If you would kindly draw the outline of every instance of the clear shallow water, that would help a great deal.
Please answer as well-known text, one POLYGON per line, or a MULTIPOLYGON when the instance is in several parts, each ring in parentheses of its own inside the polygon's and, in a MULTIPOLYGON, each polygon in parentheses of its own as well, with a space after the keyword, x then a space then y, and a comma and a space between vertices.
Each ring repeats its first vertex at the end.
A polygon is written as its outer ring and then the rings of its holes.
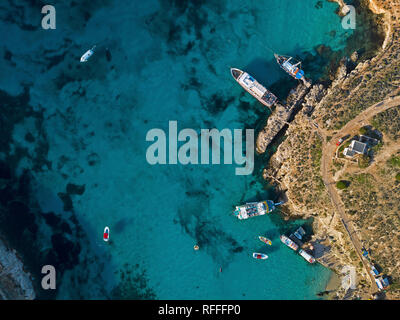
MULTIPOLYGON (((147 130, 161 128, 168 132, 168 120, 178 120, 178 129, 225 128, 256 128, 268 115, 261 105, 243 91, 231 77, 229 66, 245 69, 267 86, 283 79, 295 86, 296 82, 279 70, 268 47, 283 54, 304 56, 320 44, 328 45, 335 50, 343 49, 350 33, 342 29, 339 17, 334 14, 335 4, 326 2, 318 9, 316 0, 245 1, 227 1, 147 1, 143 3, 124 1, 115 6, 98 0, 85 9, 91 14, 85 23, 85 13, 78 7, 57 6, 57 29, 52 31, 36 30, 33 37, 15 27, 8 30, 7 47, 14 55, 18 70, 12 80, 1 76, 0 82, 2 89, 14 94, 21 92, 24 82, 30 82, 30 105, 43 112, 42 130, 48 143, 47 159, 52 165, 33 172, 32 190, 43 212, 54 212, 62 217, 69 218, 58 193, 65 192, 67 183, 86 185, 83 195, 71 195, 73 210, 82 229, 81 236, 73 239, 81 244, 80 264, 64 273, 59 287, 58 298, 101 298, 110 296, 110 290, 120 282, 120 269, 132 274, 132 290, 140 296, 168 299, 316 299, 315 293, 324 289, 329 277, 330 271, 318 265, 311 265, 279 242, 279 235, 294 225, 282 222, 277 213, 240 222, 232 214, 233 205, 252 200, 274 199, 275 195, 261 179, 262 157, 256 157, 256 167, 252 176, 235 176, 235 165, 206 166, 202 165, 177 165, 151 166, 146 162, 145 153, 150 143, 145 141, 147 130), (79 56, 94 44, 98 44, 98 51, 87 64, 79 64, 79 56), (250 254, 255 251, 267 253, 270 258, 266 261, 255 261, 250 254), (111 228, 111 244, 102 242, 102 232, 105 225, 111 228), (261 233, 272 239, 272 247, 263 246, 257 238, 261 233), (29 48, 15 41, 16 37, 25 38, 29 48), (194 252, 193 244, 199 244, 201 250, 194 252)), ((38 132, 34 120, 28 118, 13 129, 14 144, 26 147, 32 154, 36 152, 24 138, 27 132, 38 132)), ((19 172, 32 168, 32 162, 23 158, 18 165, 19 172)), ((43 236, 43 247, 50 246, 49 239, 43 236)), ((41 225, 40 229, 45 235, 47 226, 41 225)), ((3 62, 5 70, 11 67, 3 62)))

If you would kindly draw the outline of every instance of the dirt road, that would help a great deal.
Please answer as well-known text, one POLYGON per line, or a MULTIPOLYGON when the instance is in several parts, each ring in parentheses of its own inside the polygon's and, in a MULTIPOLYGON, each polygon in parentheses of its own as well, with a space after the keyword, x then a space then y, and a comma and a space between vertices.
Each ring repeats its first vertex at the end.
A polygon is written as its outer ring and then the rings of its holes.
POLYGON ((337 191, 333 177, 330 171, 332 165, 333 157, 338 139, 367 124, 367 121, 377 114, 393 107, 400 105, 400 96, 399 96, 385 100, 374 105, 365 110, 349 122, 333 136, 329 142, 327 142, 327 136, 325 132, 317 127, 317 130, 323 141, 323 149, 321 161, 321 170, 322 178, 329 194, 336 212, 340 214, 341 220, 348 234, 358 256, 371 280, 371 293, 376 292, 378 288, 375 282, 374 276, 372 275, 370 265, 362 256, 362 249, 363 247, 358 237, 353 228, 351 220, 346 215, 344 206, 337 191))

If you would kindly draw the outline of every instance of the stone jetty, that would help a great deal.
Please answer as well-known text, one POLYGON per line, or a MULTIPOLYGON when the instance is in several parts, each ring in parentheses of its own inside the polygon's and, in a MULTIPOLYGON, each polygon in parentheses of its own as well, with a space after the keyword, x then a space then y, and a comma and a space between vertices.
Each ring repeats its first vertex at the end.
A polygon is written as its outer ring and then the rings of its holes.
POLYGON ((303 84, 299 84, 295 89, 291 91, 288 97, 285 105, 278 103, 275 106, 275 108, 270 116, 268 117, 267 122, 263 129, 258 134, 256 142, 256 149, 257 153, 261 154, 265 152, 268 146, 277 135, 283 128, 287 124, 292 120, 292 115, 294 111, 298 109, 303 100, 305 96, 309 91, 311 86, 309 82, 307 82, 307 85, 303 84))

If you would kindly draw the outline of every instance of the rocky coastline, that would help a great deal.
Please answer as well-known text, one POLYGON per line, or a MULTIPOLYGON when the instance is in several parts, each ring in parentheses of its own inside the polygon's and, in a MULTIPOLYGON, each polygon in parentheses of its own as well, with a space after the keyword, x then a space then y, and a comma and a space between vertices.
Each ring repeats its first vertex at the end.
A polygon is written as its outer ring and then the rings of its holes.
POLYGON ((268 118, 266 124, 260 132, 257 137, 256 144, 256 152, 260 154, 264 153, 269 145, 274 139, 283 129, 289 122, 291 120, 298 109, 309 89, 306 85, 300 84, 289 93, 286 104, 277 103, 274 107, 272 114, 268 118))
POLYGON ((8 247, 2 239, 0 239, 0 300, 30 300, 35 299, 36 295, 34 289, 31 275, 28 271, 24 270, 24 266, 22 261, 15 250, 8 247))
MULTIPOLYGON (((393 30, 389 11, 382 3, 375 0, 364 4, 363 10, 369 10, 374 14, 383 14, 384 18, 380 27, 386 33, 381 50, 371 59, 360 61, 358 52, 354 52, 350 57, 342 59, 335 77, 329 85, 316 84, 296 101, 300 110, 291 121, 285 133, 285 140, 281 143, 263 171, 263 178, 268 181, 277 188, 286 202, 282 210, 287 219, 292 218, 299 218, 304 219, 313 218, 313 228, 314 234, 311 241, 317 261, 329 268, 334 272, 335 281, 331 281, 329 285, 329 299, 369 298, 368 293, 368 276, 351 254, 351 245, 338 215, 335 215, 335 210, 330 200, 319 172, 323 139, 318 132, 321 128, 320 117, 330 122, 329 110, 320 107, 335 97, 335 89, 344 87, 371 66, 378 63, 378 56, 388 48, 393 40, 393 30), (332 283, 337 287, 332 289, 332 283)), ((265 152, 264 144, 271 142, 279 131, 279 122, 274 119, 268 122, 257 138, 257 153, 265 152), (266 128, 270 125, 275 125, 270 129, 266 128)), ((346 5, 343 0, 336 0, 339 4, 338 15, 344 15, 346 5)), ((282 120, 287 115, 281 115, 282 120)), ((353 94, 349 90, 348 95, 353 94)))

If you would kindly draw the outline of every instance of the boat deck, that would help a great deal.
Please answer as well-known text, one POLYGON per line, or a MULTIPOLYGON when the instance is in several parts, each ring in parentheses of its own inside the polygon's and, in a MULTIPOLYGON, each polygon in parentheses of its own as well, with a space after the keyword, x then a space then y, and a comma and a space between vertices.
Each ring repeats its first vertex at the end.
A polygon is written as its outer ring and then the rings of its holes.
POLYGON ((249 93, 258 100, 264 105, 268 107, 272 107, 278 100, 276 96, 261 84, 249 74, 241 70, 235 68, 231 68, 231 73, 235 80, 249 93))

